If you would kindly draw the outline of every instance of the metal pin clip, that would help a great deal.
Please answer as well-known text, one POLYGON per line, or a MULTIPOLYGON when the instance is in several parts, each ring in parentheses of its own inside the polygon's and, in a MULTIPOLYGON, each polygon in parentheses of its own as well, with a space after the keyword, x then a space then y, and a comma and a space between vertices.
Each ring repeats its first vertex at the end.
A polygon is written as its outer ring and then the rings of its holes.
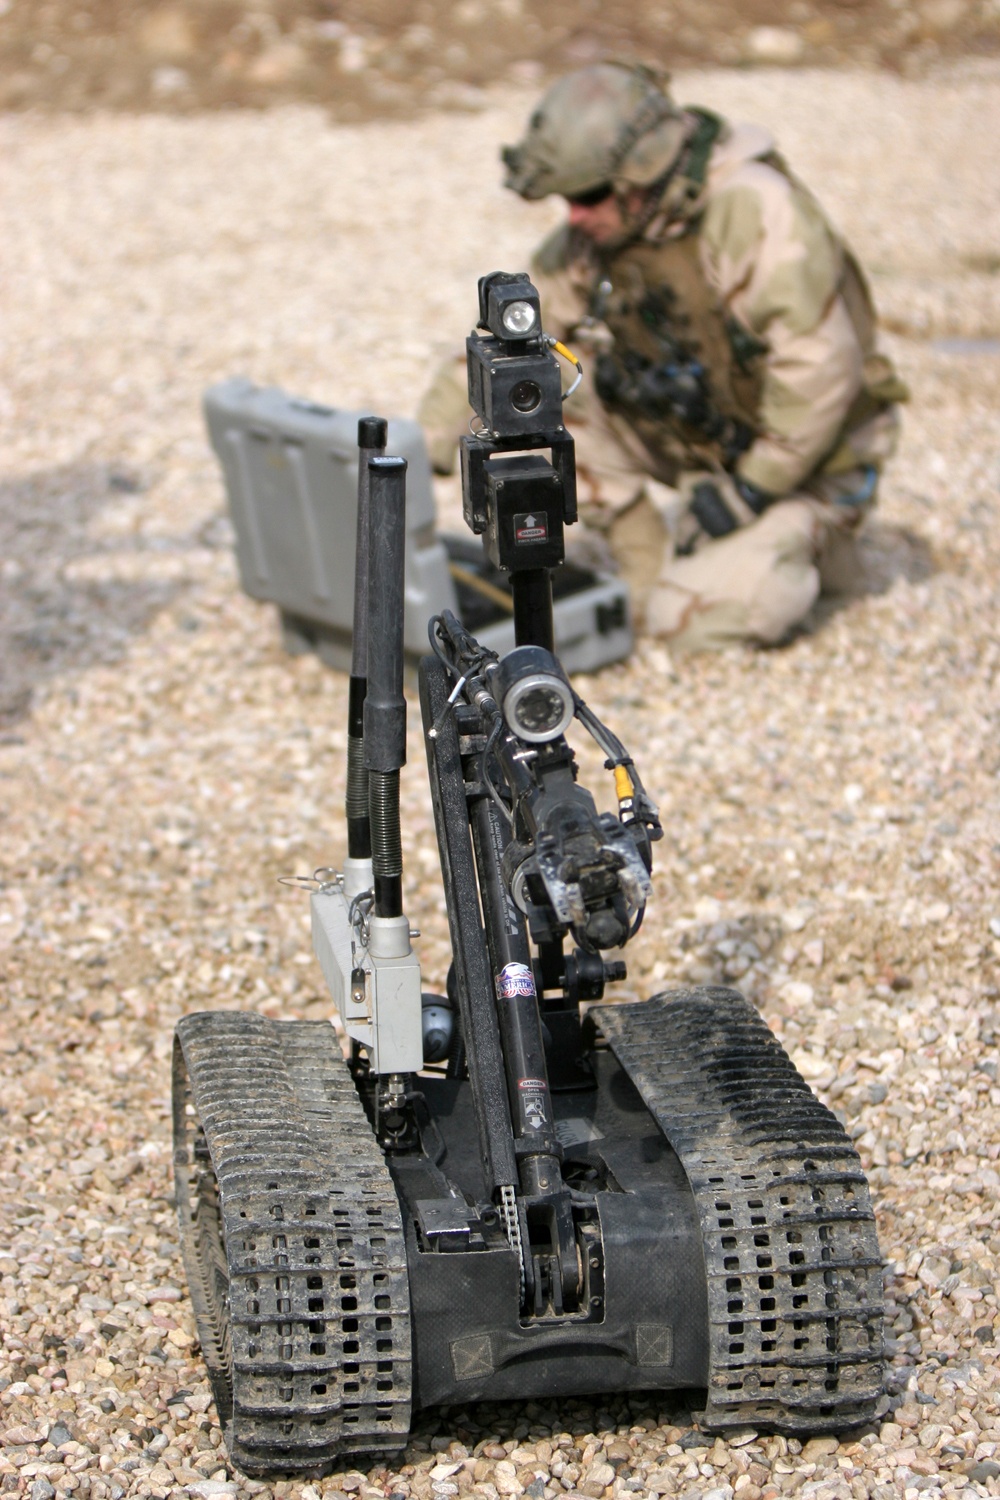
POLYGON ((310 875, 284 875, 277 877, 279 883, 292 888, 304 889, 312 893, 328 893, 343 885, 344 875, 332 867, 319 867, 310 875))
POLYGON ((449 711, 453 707, 467 680, 465 675, 459 679, 439 714, 428 732, 428 738, 432 740, 436 739, 449 711))

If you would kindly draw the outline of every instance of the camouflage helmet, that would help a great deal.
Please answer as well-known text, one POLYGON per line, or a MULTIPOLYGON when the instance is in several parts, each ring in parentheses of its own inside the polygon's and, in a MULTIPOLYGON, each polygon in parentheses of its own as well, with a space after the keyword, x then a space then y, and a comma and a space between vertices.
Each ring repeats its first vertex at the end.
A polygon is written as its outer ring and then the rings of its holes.
POLYGON ((647 187, 661 177, 678 157, 688 131, 683 116, 667 92, 668 76, 644 65, 605 61, 567 74, 552 85, 535 108, 521 143, 501 149, 507 172, 505 185, 527 199, 539 199, 553 193, 573 198, 608 183, 647 187))

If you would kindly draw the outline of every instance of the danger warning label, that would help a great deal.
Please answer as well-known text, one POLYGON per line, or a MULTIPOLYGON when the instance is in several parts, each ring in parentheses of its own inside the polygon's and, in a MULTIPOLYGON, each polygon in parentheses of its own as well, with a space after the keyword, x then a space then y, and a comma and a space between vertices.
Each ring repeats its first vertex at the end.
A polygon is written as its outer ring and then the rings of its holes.
POLYGON ((521 544, 543 542, 548 540, 547 514, 520 513, 514 515, 513 519, 515 544, 521 544))

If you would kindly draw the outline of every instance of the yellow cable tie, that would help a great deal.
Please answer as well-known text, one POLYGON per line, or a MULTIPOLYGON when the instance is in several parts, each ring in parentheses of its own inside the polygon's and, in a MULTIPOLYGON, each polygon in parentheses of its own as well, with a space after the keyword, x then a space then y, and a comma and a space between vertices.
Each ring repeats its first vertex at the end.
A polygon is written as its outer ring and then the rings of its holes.
POLYGON ((614 769, 615 792, 620 803, 633 797, 634 787, 626 767, 618 764, 614 769))
POLYGON ((561 341, 555 340, 552 346, 558 354, 572 363, 579 369, 580 367, 580 361, 561 341))

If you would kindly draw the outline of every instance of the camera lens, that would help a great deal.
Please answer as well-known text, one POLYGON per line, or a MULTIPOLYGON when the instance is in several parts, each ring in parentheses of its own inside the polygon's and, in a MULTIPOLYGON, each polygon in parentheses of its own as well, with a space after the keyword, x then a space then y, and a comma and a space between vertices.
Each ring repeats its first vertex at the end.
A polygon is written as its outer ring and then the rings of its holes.
POLYGON ((534 325, 536 320, 535 310, 531 303, 527 301, 520 300, 509 303, 504 309, 502 315, 502 323, 506 331, 514 335, 522 336, 528 333, 534 325))
POLYGON ((525 379, 515 384, 510 390, 510 401, 515 410, 523 414, 529 413, 537 409, 542 399, 542 391, 537 383, 529 379, 525 379))
POLYGON ((502 659, 496 670, 493 689, 507 725, 517 737, 532 743, 545 743, 564 733, 574 716, 575 702, 572 690, 556 658, 541 647, 525 646, 516 648, 502 659))
POLYGON ((567 702, 565 690, 561 684, 551 685, 542 681, 536 681, 519 694, 512 706, 512 715, 518 733, 532 740, 541 740, 559 733, 564 724, 567 711, 567 702))

